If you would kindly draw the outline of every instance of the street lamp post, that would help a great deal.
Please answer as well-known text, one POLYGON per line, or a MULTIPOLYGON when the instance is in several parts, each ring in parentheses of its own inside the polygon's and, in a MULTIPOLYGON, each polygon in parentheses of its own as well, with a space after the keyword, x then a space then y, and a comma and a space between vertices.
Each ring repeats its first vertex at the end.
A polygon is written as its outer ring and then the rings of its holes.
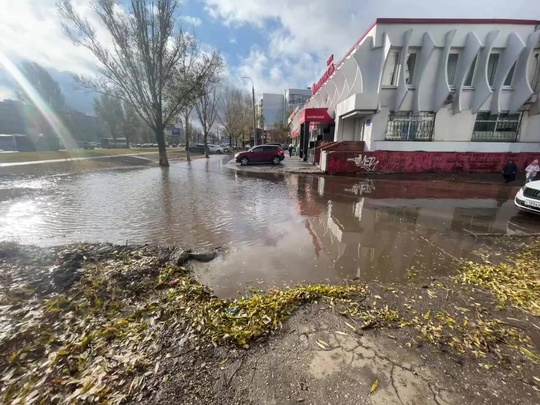
POLYGON ((255 99, 254 84, 253 80, 249 77, 243 77, 243 79, 246 79, 251 81, 252 87, 252 96, 253 116, 253 123, 254 141, 254 146, 257 146, 257 135, 256 118, 255 99))

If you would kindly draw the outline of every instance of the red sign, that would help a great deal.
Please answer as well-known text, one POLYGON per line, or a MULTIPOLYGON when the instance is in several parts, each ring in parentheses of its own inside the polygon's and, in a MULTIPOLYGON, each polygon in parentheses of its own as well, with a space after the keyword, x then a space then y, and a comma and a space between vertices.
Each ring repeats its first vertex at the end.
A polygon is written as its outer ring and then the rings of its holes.
POLYGON ((327 70, 319 80, 317 83, 313 84, 312 89, 312 95, 315 95, 318 91, 330 77, 335 71, 335 66, 333 62, 332 63, 333 58, 329 59, 330 64, 328 66, 327 70))
POLYGON ((334 55, 332 54, 327 61, 327 66, 330 66, 334 60, 334 55))
POLYGON ((334 123, 334 118, 330 117, 328 113, 327 108, 309 108, 303 110, 302 113, 300 122, 302 123, 306 122, 315 123, 334 123))

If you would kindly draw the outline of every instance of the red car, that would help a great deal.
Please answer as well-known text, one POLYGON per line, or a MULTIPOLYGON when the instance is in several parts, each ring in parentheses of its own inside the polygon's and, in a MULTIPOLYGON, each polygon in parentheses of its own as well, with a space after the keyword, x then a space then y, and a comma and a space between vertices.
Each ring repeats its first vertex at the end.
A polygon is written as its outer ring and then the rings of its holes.
POLYGON ((236 162, 244 166, 253 163, 272 163, 278 165, 285 157, 283 149, 277 145, 262 145, 253 147, 245 152, 236 153, 235 158, 236 162))

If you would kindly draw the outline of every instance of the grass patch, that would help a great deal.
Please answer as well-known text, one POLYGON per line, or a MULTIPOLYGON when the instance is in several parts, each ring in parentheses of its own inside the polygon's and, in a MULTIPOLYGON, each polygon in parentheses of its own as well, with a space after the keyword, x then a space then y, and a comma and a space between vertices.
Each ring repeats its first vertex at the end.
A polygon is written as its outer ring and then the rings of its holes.
MULTIPOLYGON (((27 152, 4 153, 0 153, 0 163, 4 163, 27 162, 45 160, 72 159, 80 158, 99 157, 114 156, 128 154, 145 154, 158 153, 157 148, 125 148, 123 149, 105 149, 83 150, 59 151, 27 152)), ((174 156, 185 155, 185 151, 181 148, 174 149, 168 149, 167 152, 170 156, 174 156)))

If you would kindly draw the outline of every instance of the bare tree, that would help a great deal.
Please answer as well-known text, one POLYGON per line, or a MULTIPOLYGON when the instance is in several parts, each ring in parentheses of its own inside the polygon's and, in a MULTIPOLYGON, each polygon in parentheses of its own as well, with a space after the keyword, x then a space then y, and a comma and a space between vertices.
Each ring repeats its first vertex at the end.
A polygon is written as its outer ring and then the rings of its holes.
POLYGON ((272 134, 273 136, 273 142, 285 143, 289 141, 290 135, 290 129, 288 124, 286 124, 282 123, 284 122, 277 120, 273 126, 272 134))
MULTIPOLYGON (((34 62, 23 62, 21 65, 21 69, 25 77, 31 83, 33 88, 39 93, 41 97, 50 109, 56 114, 62 115, 66 107, 65 98, 57 81, 40 65, 34 62)), ((34 100, 25 92, 23 88, 19 88, 17 92, 18 98, 22 101, 28 104, 33 104, 34 100)))
POLYGON ((110 35, 112 46, 108 46, 98 38, 96 28, 84 17, 75 11, 71 0, 60 0, 58 6, 64 30, 74 43, 89 49, 97 61, 98 77, 77 77, 78 82, 84 87, 102 94, 107 94, 124 100, 134 107, 141 118, 154 132, 159 148, 159 163, 163 166, 169 166, 165 142, 165 129, 192 100, 200 94, 222 68, 222 59, 218 53, 205 54, 200 51, 199 43, 194 36, 183 31, 181 27, 177 27, 179 8, 179 0, 155 0, 151 1, 137 0, 124 1, 118 0, 95 0, 91 2, 91 7, 98 20, 110 35))
POLYGON ((192 128, 190 122, 190 118, 193 110, 193 106, 186 106, 180 113, 180 119, 184 126, 185 136, 185 145, 186 157, 187 161, 191 161, 190 153, 189 149, 190 145, 190 140, 192 133, 192 128))
POLYGON ((116 147, 116 142, 118 135, 122 130, 124 119, 124 112, 122 106, 122 100, 103 94, 99 98, 95 98, 93 104, 95 113, 99 120, 101 120, 105 125, 110 135, 114 140, 116 147))
POLYGON ((217 119, 218 113, 220 95, 217 86, 211 86, 204 91, 195 106, 195 111, 202 128, 203 136, 203 140, 205 148, 205 157, 209 158, 208 145, 208 136, 217 119))
POLYGON ((252 132, 252 126, 251 97, 248 93, 238 89, 230 87, 224 87, 218 105, 218 115, 217 119, 226 135, 230 138, 231 146, 233 138, 237 146, 239 138, 242 140, 252 132))

